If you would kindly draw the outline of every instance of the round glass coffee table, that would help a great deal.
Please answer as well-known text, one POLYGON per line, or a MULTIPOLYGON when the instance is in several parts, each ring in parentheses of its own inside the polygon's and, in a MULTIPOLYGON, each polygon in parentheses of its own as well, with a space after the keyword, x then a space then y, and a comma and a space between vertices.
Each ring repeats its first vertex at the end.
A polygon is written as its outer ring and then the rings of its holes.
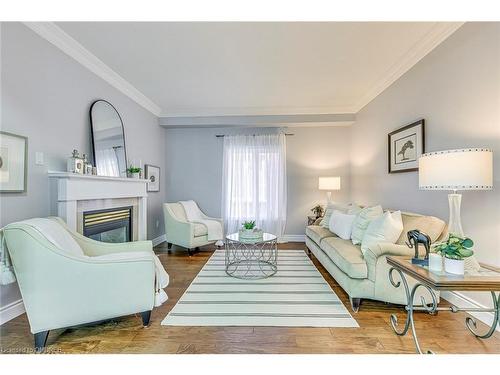
POLYGON ((261 279, 269 277, 273 275, 277 272, 277 237, 269 233, 264 233, 263 238, 255 241, 251 241, 240 239, 238 233, 234 233, 226 236, 225 247, 225 265, 226 273, 230 276, 242 279, 261 279))

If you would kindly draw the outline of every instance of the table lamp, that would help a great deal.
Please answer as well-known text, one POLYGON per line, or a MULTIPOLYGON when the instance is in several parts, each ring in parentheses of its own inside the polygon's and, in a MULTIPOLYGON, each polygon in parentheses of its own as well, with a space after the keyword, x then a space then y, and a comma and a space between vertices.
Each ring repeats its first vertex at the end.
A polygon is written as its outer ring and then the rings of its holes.
POLYGON ((336 176, 338 177, 319 177, 318 186, 320 191, 321 190, 327 190, 327 203, 331 203, 331 191, 334 190, 340 190, 341 186, 340 181, 340 177, 336 176))
POLYGON ((419 188, 422 190, 445 190, 454 191, 448 195, 449 205, 449 218, 448 231, 460 237, 464 237, 464 233, 462 228, 460 214, 461 199, 462 195, 456 192, 460 190, 491 190, 493 187, 493 161, 492 150, 485 148, 470 148, 462 149, 441 151, 426 153, 419 158, 419 188))

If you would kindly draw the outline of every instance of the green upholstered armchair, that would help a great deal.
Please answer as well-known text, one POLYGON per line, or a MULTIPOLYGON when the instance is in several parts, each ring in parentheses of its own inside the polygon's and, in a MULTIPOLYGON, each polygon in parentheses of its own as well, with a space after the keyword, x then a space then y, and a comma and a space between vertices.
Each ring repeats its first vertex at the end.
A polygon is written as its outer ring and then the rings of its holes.
POLYGON ((32 219, 7 225, 3 230, 5 240, 19 286, 32 332, 35 336, 35 346, 38 350, 44 347, 50 330, 100 321, 116 317, 137 313, 142 313, 143 325, 148 325, 151 311, 155 303, 155 261, 151 241, 144 241, 114 244, 95 241, 70 230, 60 218, 32 219), (38 220, 42 227, 31 225, 38 220))

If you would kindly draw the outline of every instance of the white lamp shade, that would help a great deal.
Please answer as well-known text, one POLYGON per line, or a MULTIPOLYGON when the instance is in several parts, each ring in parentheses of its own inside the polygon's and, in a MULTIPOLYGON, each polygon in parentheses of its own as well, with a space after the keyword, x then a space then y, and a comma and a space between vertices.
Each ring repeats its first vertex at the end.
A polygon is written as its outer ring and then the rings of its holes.
POLYGON ((493 186, 493 158, 491 150, 484 148, 472 148, 468 149, 460 149, 434 152, 423 154, 419 159, 419 187, 423 190, 490 190, 493 186))
POLYGON ((340 190, 341 186, 340 179, 340 177, 319 177, 319 180, 318 184, 319 190, 329 190, 327 191, 336 190, 340 190))

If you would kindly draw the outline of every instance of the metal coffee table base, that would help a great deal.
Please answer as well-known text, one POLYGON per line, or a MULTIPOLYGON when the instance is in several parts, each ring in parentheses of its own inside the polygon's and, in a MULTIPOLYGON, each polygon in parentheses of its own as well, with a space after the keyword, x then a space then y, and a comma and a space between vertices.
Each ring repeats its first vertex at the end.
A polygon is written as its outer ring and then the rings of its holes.
POLYGON ((225 263, 226 273, 230 276, 242 279, 262 279, 273 276, 277 271, 277 240, 257 243, 250 243, 246 244, 238 241, 232 241, 227 239, 225 245, 225 263))

